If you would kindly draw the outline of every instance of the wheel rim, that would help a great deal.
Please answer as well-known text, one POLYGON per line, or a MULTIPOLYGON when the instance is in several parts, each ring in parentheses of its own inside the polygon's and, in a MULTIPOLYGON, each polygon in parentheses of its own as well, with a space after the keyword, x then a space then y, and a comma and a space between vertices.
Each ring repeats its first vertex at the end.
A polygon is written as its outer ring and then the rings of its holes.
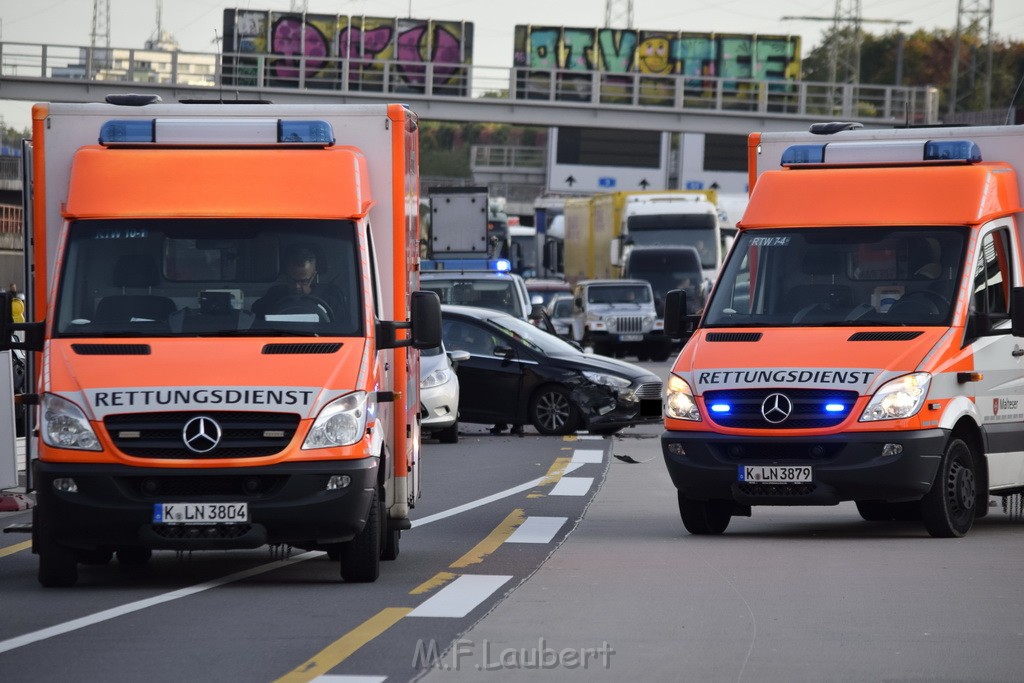
POLYGON ((976 484, 973 471, 958 458, 951 464, 945 484, 946 499, 952 516, 958 519, 963 519, 970 515, 976 499, 976 484))
POLYGON ((571 407, 567 398, 560 393, 551 391, 546 393, 539 397, 536 412, 538 421, 548 430, 556 431, 564 427, 568 420, 571 412, 571 407))

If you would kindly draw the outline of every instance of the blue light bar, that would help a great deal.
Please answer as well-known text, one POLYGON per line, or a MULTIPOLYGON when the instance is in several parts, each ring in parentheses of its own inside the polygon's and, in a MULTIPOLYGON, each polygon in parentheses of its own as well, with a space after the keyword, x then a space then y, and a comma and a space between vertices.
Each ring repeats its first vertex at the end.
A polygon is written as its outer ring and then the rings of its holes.
POLYGON ((511 264, 509 260, 505 259, 496 259, 488 262, 488 269, 495 270, 499 272, 511 272, 511 264))
POLYGON ((104 145, 127 145, 154 144, 163 146, 212 147, 265 147, 279 145, 321 147, 333 146, 335 140, 331 124, 323 120, 283 120, 270 117, 219 117, 204 117, 145 118, 107 121, 101 127, 99 142, 104 145))
POLYGON ((335 141, 332 127, 328 122, 321 120, 299 121, 292 121, 280 120, 278 127, 278 142, 285 143, 320 144, 333 145, 335 141))
POLYGON ((794 164, 818 164, 823 163, 825 144, 792 145, 783 152, 780 165, 784 166, 794 164))
POLYGON ((710 410, 715 413, 727 413, 731 412, 731 406, 726 403, 714 403, 710 405, 710 410))
POLYGON ((929 161, 964 161, 970 163, 977 163, 982 161, 980 149, 977 144, 969 140, 954 140, 936 141, 932 140, 925 143, 924 160, 929 161))
POLYGON ((826 412, 834 413, 843 412, 845 411, 845 406, 840 403, 829 403, 824 406, 826 412))
POLYGON ((99 136, 99 144, 103 145, 114 143, 126 144, 153 143, 155 139, 155 119, 135 119, 133 120, 109 120, 102 124, 99 136))

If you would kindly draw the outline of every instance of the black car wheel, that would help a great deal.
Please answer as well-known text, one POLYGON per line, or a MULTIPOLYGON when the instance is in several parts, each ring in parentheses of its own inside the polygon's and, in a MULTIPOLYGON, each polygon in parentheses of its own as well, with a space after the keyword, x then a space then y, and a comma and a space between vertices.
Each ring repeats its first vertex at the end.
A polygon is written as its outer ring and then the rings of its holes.
POLYGON ((677 491, 678 504, 681 518, 686 529, 692 535, 718 535, 723 533, 728 526, 731 519, 733 507, 732 501, 716 499, 708 500, 697 500, 689 498, 680 491, 677 491))
POLYGON ((458 431, 459 425, 457 421, 455 423, 436 432, 436 436, 440 443, 453 444, 459 442, 459 435, 458 431))
POLYGON ((977 496, 973 454, 970 448, 962 439, 953 438, 947 446, 931 489, 921 500, 921 515, 928 533, 932 536, 948 538, 964 536, 972 527, 975 516, 977 496))
POLYGON ((575 432, 579 423, 579 411, 572 401, 569 392, 564 387, 554 384, 548 384, 539 388, 532 397, 529 407, 530 421, 540 434, 547 435, 565 435, 575 432))

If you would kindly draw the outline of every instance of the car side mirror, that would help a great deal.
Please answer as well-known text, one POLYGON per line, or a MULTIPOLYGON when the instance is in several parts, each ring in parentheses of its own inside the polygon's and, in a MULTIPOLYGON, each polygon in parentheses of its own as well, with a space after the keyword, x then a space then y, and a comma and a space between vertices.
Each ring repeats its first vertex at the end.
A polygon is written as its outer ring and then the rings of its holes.
POLYGON ((453 368, 457 369, 458 364, 471 359, 471 354, 467 351, 459 349, 447 352, 453 368))
POLYGON ((13 319, 11 302, 13 298, 11 292, 3 291, 0 295, 0 351, 19 350, 39 352, 43 350, 45 322, 35 322, 15 323, 13 319), (22 335, 14 334, 21 331, 22 335))

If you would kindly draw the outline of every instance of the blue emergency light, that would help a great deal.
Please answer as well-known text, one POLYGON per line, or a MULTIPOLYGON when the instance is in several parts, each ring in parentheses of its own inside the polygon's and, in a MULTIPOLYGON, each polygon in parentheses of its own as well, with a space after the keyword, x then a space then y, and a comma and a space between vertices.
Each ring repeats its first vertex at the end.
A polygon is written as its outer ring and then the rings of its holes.
POLYGON ((710 406, 710 410, 715 413, 724 414, 731 412, 731 405, 727 403, 711 403, 710 406))
POLYGON ((185 117, 172 119, 147 119, 109 120, 101 126, 99 141, 100 145, 137 145, 144 144, 198 146, 237 146, 284 145, 326 147, 335 144, 333 129, 329 122, 322 120, 289 120, 270 118, 232 118, 226 117, 192 118, 185 117))
POLYGON ((835 413, 844 412, 845 408, 844 404, 838 403, 827 403, 824 407, 825 411, 831 413, 835 413))
POLYGON ((900 163, 909 164, 927 162, 972 164, 982 161, 980 149, 976 143, 970 140, 876 140, 853 142, 833 142, 821 144, 801 144, 789 146, 782 154, 780 164, 784 166, 835 165, 871 165, 900 163))

